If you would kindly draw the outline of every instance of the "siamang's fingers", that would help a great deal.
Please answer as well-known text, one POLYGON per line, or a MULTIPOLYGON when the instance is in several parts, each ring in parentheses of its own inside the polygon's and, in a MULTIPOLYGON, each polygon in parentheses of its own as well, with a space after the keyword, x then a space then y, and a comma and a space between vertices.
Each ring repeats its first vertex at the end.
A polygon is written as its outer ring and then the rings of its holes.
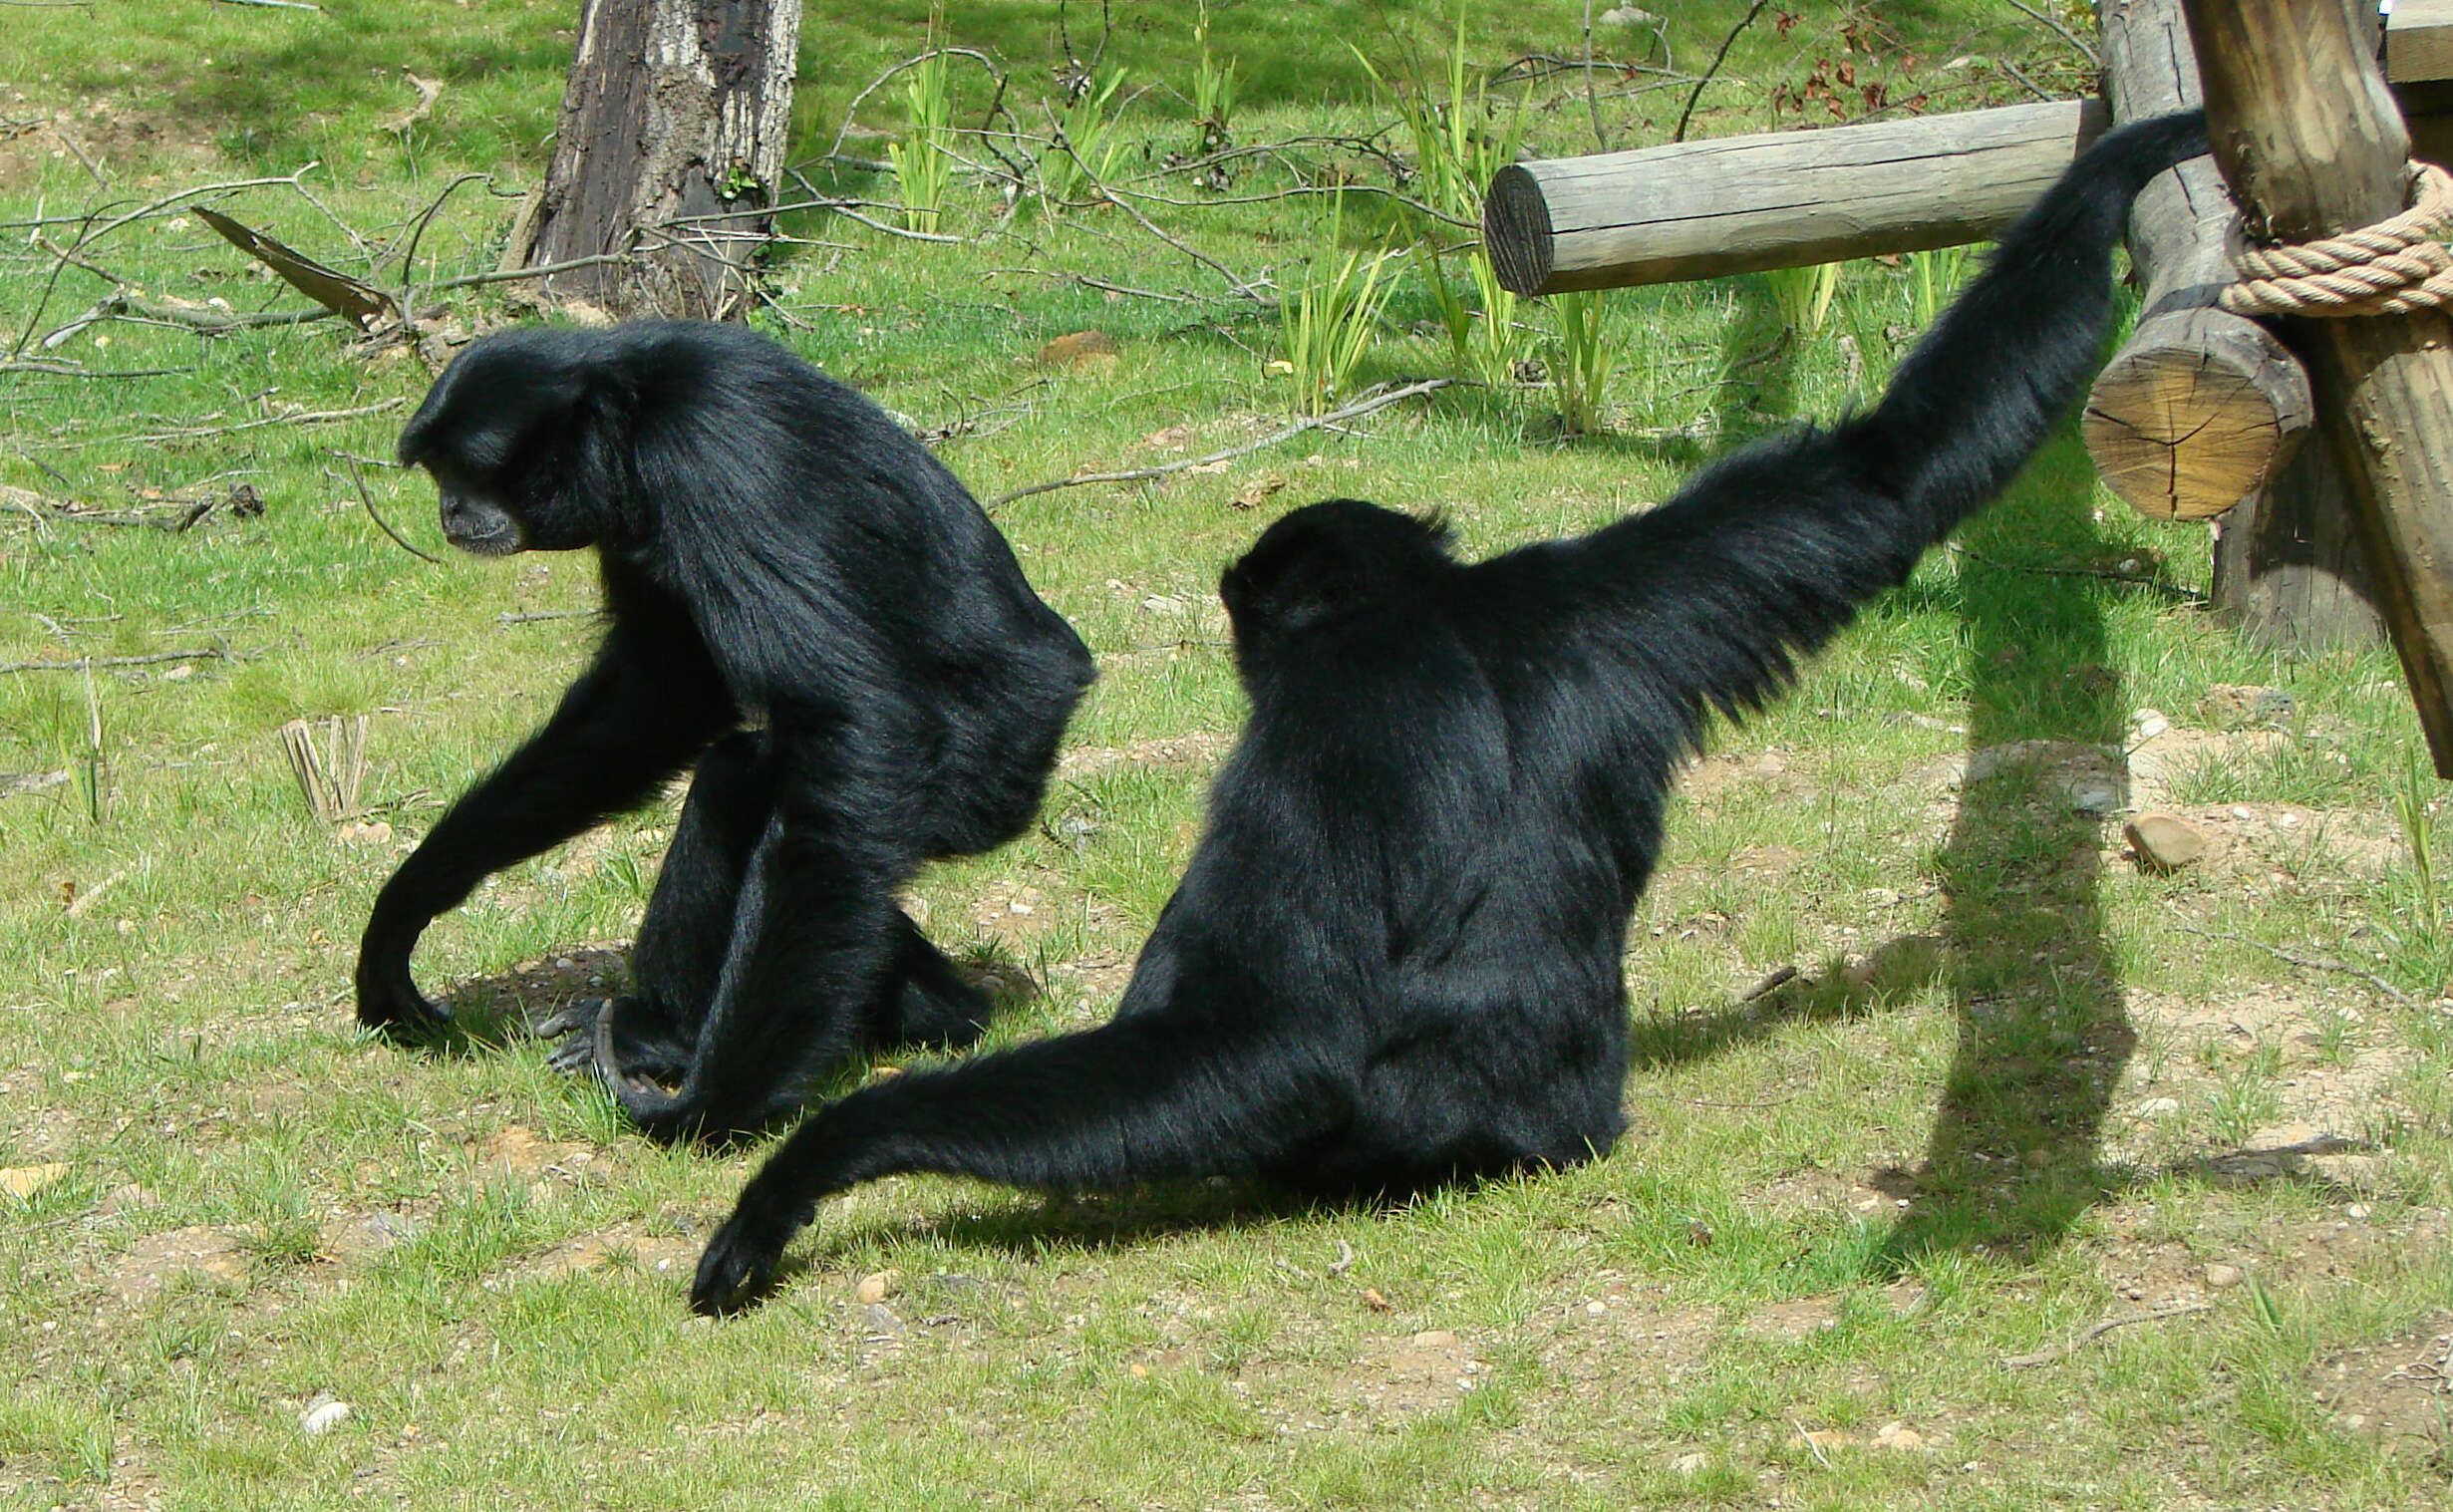
MULTIPOLYGON (((577 1034, 583 1043, 592 1038, 593 1028, 607 1000, 591 999, 571 1004, 534 1025, 532 1031, 536 1037, 549 1040, 577 1034)), ((565 1047, 557 1056, 567 1052, 571 1047, 565 1047)))
POLYGON ((549 1068, 568 1074, 587 1075, 595 1071, 596 1063, 592 1039, 586 1035, 573 1035, 552 1051, 548 1058, 549 1068))
POLYGON ((739 1313, 758 1303, 772 1288, 786 1238, 762 1233, 738 1211, 718 1232, 704 1252, 692 1286, 690 1304, 694 1311, 704 1316, 715 1317, 739 1313))

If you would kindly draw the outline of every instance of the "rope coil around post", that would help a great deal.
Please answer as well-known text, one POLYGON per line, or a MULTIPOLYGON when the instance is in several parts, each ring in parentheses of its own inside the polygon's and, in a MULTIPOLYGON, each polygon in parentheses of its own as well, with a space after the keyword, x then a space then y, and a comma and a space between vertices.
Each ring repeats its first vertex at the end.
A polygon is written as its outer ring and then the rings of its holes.
POLYGON ((2453 253, 2438 239, 2453 222, 2453 176, 2434 163, 2409 162, 2412 207, 2372 225, 2308 243, 2244 249, 2234 257, 2240 281, 2225 290, 2220 302, 2225 311, 2244 316, 2344 317, 2402 313, 2453 306, 2453 253))

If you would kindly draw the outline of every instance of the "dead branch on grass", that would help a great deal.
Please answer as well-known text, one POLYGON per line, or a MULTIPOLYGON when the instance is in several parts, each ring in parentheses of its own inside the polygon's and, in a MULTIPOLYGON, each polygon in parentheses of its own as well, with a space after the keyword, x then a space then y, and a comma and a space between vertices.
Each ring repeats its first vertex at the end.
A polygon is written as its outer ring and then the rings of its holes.
POLYGON ((97 669, 112 669, 200 660, 229 660, 229 652, 217 647, 205 647, 143 655, 40 660, 0 664, 0 674, 64 671, 85 672, 97 669))
POLYGON ((343 456, 366 513, 393 541, 415 556, 431 564, 442 565, 441 559, 427 552, 408 540, 387 521, 376 506, 355 460, 343 456))
POLYGON ((2204 929, 2175 916, 2171 922, 2182 931, 2202 938, 2246 946, 2266 953, 2281 961, 2303 969, 2345 975, 2361 981, 2392 1002, 2407 1008, 2423 1007, 2420 1001, 2375 973, 2328 958, 2309 955, 2234 933, 2204 929))
POLYGON ((1419 381, 1393 390, 1375 389, 1333 413, 1306 419, 1266 437, 1200 456, 1151 466, 1110 472, 1079 474, 1015 490, 995 497, 988 506, 992 511, 1008 503, 1037 494, 1090 484, 1155 480, 1197 467, 1208 466, 1262 451, 1311 431, 1367 416, 1410 398, 1426 395, 1458 383, 1453 377, 1419 381))
POLYGON ((2212 1311, 2213 1303, 2192 1301, 2126 1314, 2101 1321, 2081 1331, 2069 1340, 2034 1352, 2000 1357, 1999 1363, 2006 1368, 2030 1368, 2054 1362, 2067 1357, 2111 1332, 2135 1325, 2212 1311))

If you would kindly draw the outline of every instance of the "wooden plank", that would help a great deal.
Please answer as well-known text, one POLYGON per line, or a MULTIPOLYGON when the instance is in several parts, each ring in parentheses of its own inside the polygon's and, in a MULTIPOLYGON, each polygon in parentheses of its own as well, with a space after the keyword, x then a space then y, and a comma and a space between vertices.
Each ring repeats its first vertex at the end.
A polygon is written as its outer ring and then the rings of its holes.
MULTIPOLYGON (((2304 242, 2385 219, 2407 205, 2407 133, 2374 57, 2371 37, 2338 0, 2184 0, 2202 76, 2215 152, 2251 235, 2267 241, 2304 242)), ((2285 322, 2284 333, 2315 377, 2321 428, 2344 463, 2354 521, 2438 773, 2453 778, 2453 319, 2429 310, 2408 315, 2285 322)))
POLYGON ((2016 218, 2104 128, 2106 115, 2099 101, 2018 106, 1798 132, 1762 134, 1511 165, 1496 174, 1483 205, 1484 238, 1503 284, 1522 294, 1666 282, 1935 248, 1989 239, 2016 218))
POLYGON ((2453 80, 2453 0, 2396 0, 2386 19, 2384 37, 2384 67, 2386 80, 2395 83, 2453 80))

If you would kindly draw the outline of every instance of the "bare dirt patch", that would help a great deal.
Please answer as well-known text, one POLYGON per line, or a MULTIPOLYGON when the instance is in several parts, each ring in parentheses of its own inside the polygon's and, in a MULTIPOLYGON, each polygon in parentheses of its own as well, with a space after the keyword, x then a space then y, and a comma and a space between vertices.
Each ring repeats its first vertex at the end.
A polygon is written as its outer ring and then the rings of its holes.
POLYGON ((2319 1361, 2312 1371, 2314 1392, 2346 1429, 2381 1439, 2390 1447, 2441 1459, 2453 1443, 2453 1311, 2439 1310, 2390 1339, 2337 1352, 2319 1361))
POLYGON ((140 1308, 158 1298, 175 1280, 188 1279, 244 1285, 249 1264, 242 1238, 233 1231, 206 1226, 193 1226, 140 1237, 120 1259, 105 1282, 113 1298, 124 1307, 140 1308))
POLYGON ((638 1223, 628 1223, 567 1240, 517 1265, 510 1274, 514 1280, 544 1280, 607 1269, 628 1270, 660 1278, 688 1276, 696 1264, 704 1241, 679 1235, 651 1233, 638 1223))

